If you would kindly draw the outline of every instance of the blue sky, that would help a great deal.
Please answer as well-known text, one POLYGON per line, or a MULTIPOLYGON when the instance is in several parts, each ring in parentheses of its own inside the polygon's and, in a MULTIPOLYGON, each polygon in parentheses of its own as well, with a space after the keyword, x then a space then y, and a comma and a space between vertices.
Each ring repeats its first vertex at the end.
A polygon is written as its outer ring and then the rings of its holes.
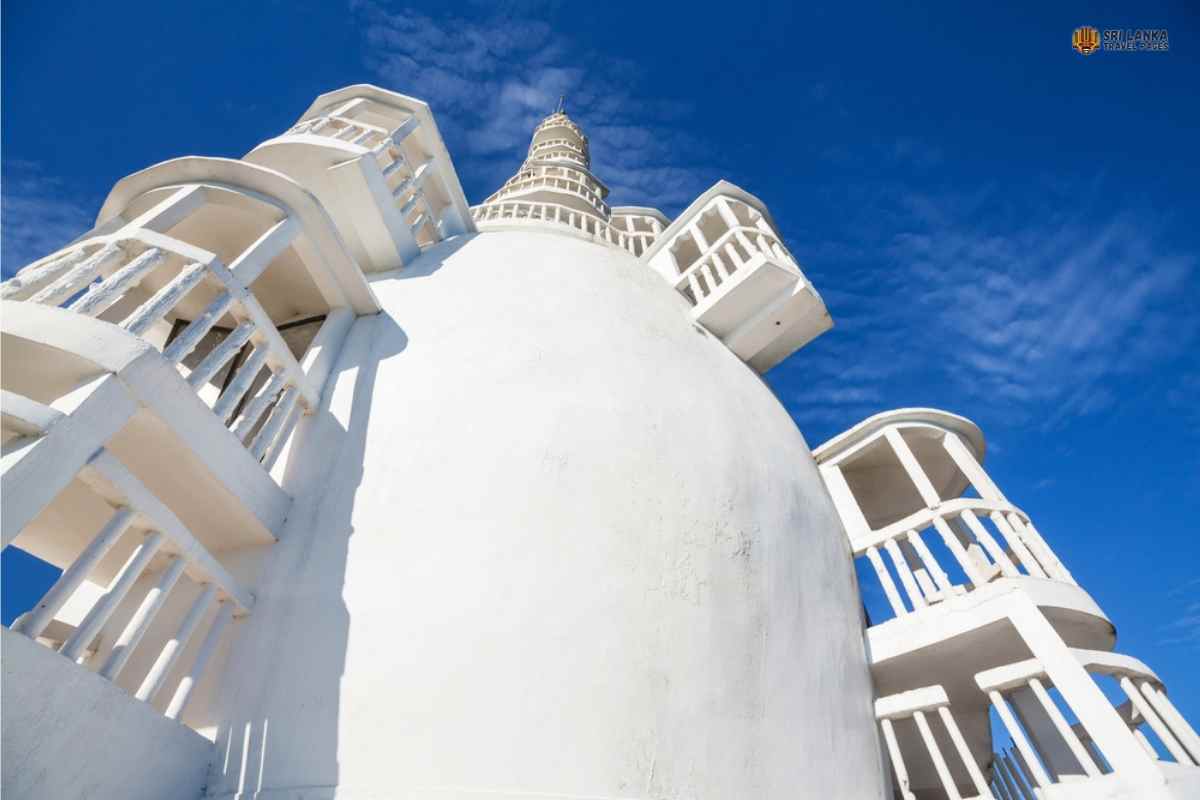
MULTIPOLYGON (((235 157, 290 125, 318 93, 365 80, 430 101, 471 202, 480 201, 519 165, 531 128, 563 95, 591 137, 595 171, 613 187, 613 203, 655 205, 672 215, 720 177, 761 196, 835 317, 836 327, 767 376, 813 446, 871 413, 899 406, 936 406, 973 417, 989 437, 988 469, 1011 499, 1028 512, 1074 574, 1118 625, 1120 650, 1142 658, 1164 678, 1183 713, 1200 720, 1200 525, 1200 228, 1199 18, 1183 4, 1028 3, 987 10, 955 3, 918 11, 888 4, 806 9, 789 4, 513 3, 418 7, 375 3, 57 3, 5 3, 2 28, 3 266, 5 276, 87 228, 111 184, 127 173, 161 160, 192 153, 235 157), (1172 48, 1167 54, 1075 54, 1068 45, 1073 27, 1167 27, 1172 48)), ((51 573, 6 551, 3 562, 4 620, 31 603, 51 573)))

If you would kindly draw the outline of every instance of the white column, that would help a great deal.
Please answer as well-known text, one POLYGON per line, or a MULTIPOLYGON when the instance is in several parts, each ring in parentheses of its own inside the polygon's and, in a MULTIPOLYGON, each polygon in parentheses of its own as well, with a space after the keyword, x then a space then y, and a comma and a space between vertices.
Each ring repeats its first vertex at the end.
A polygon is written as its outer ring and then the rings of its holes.
POLYGON ((999 502, 1007 502, 1007 500, 987 474, 971 452, 956 434, 947 431, 942 440, 943 447, 959 469, 967 478, 983 499, 999 502))
POLYGON ((869 532, 870 528, 839 465, 833 464, 820 466, 820 472, 848 535, 851 540, 869 532))
POLYGON ((96 317, 124 297, 129 290, 140 283, 143 278, 166 261, 165 253, 157 248, 149 248, 103 281, 92 286, 85 295, 76 300, 69 308, 77 313, 96 317))
POLYGON ((1042 766, 1033 748, 1023 730, 1014 717, 1012 711, 1007 702, 999 691, 992 690, 987 693, 1002 722, 1022 757, 1026 766, 1039 787, 1046 788, 1051 784, 1051 779, 1042 766))
POLYGON ((951 590, 952 585, 948 575, 941 567, 932 553, 924 542, 919 532, 914 530, 909 530, 906 538, 913 547, 927 570, 931 575, 939 591, 947 593, 951 590))
POLYGON ((963 545, 958 536, 940 516, 934 516, 933 524, 945 543, 957 560, 972 584, 972 588, 979 588, 987 583, 987 577, 980 572, 979 567, 963 545))
POLYGON ((943 705, 938 707, 937 711, 965 767, 980 798, 991 798, 991 793, 988 788, 987 783, 948 707, 943 705))
POLYGON ((884 542, 884 546, 890 557, 904 587, 914 611, 918 611, 926 607, 926 602, 904 557, 894 539, 889 539, 884 542))
POLYGON ((972 510, 966 508, 959 516, 970 530, 975 538, 982 546, 992 559, 1000 568, 1003 575, 1007 577, 1015 577, 1020 574, 1016 567, 1003 549, 999 545, 995 539, 980 521, 972 510))
POLYGON ((1188 750, 1196 764, 1200 766, 1200 737, 1192 727, 1180 713, 1162 690, 1148 681, 1142 680, 1139 685, 1143 694, 1176 735, 1182 745, 1188 750))
POLYGON ((37 291, 46 284, 67 272, 70 269, 90 257, 81 247, 33 267, 25 267, 0 287, 0 299, 8 299, 19 300, 37 291))
POLYGON ((938 745, 923 711, 914 711, 913 717, 922 739, 945 791, 947 797, 951 800, 961 800, 961 796, 938 745))
POLYGON ((928 508, 935 508, 941 501, 935 489, 898 429, 890 426, 885 433, 885 437, 928 508))
POLYGON ((1047 676, 1101 751, 1113 770, 1127 772, 1136 779, 1157 780, 1158 769, 1145 753, 1096 683, 1039 608, 1026 595, 1018 594, 1011 601, 1009 617, 1034 657, 1040 661, 1047 676))
POLYGON ((52 619, 88 576, 103 557, 133 522, 136 512, 129 508, 123 507, 115 510, 114 514, 77 558, 67 568, 34 608, 13 626, 13 630, 34 639, 40 636, 52 619))
POLYGON ((203 617, 208 610, 216 596, 216 585, 207 584, 184 618, 176 634, 166 643, 135 694, 136 700, 151 701, 182 651, 187 645, 203 617))
POLYGON ((1130 677, 1123 674, 1119 679, 1119 684, 1134 706, 1167 749, 1180 764, 1187 764, 1191 763, 1188 755, 1169 729, 1141 695, 1130 677))
POLYGON ((63 275, 35 293, 29 298, 29 302, 50 305, 58 305, 91 282, 105 270, 116 266, 125 256, 123 251, 116 245, 111 243, 105 245, 87 258, 74 266, 63 275))
POLYGON ((740 227, 740 223, 732 209, 726 197, 718 197, 715 201, 715 205, 720 215, 730 230, 740 227))
POLYGON ((1016 714, 1035 743, 1046 767, 1060 781, 1066 778, 1097 777, 1100 772, 1070 727, 1039 679, 1033 678, 1023 687, 1017 687, 1010 691, 1009 696, 1016 714))
POLYGON ((180 556, 175 556, 169 563, 155 586, 151 587, 112 647, 108 658, 98 674, 110 680, 115 680, 140 642, 165 601, 167 596, 182 574, 187 562, 180 556))
POLYGON ((232 618, 233 603, 224 601, 206 636, 189 671, 181 680, 165 712, 167 719, 177 719, 186 706, 195 687, 202 678, 207 665, 215 651, 225 627, 232 618))
POLYGON ((890 605, 897 616, 905 616, 908 612, 902 601, 895 585, 875 546, 868 546, 865 552, 878 577, 890 605))
POLYGON ((126 562, 110 588, 96 603, 88 613, 74 632, 60 648, 59 652, 72 660, 79 660, 84 652, 132 587, 146 566, 161 546, 165 538, 161 531, 153 531, 137 547, 126 562))
POLYGON ((171 362, 178 363, 191 353, 203 338, 232 305, 234 300, 232 293, 227 290, 221 292, 165 349, 163 355, 171 362))
POLYGON ((229 264, 229 269, 243 286, 249 287, 281 252, 289 246, 300 231, 300 225, 293 217, 288 216, 273 225, 229 264))
POLYGON ((1001 532, 1019 560, 1031 576, 1042 578, 1048 577, 1040 564, 1029 550, 1017 531, 1012 528, 1001 512, 991 512, 990 517, 997 528, 1001 532))
POLYGON ((134 311, 131 315, 122 322, 121 326, 134 335, 141 336, 156 322, 161 319, 175 307, 191 289, 201 282, 208 272, 205 264, 194 262, 182 269, 179 274, 134 311))
POLYGON ((187 377, 188 384, 194 389, 198 389, 208 383, 215 374, 238 352, 249 339, 256 329, 255 323, 251 321, 244 321, 224 338, 221 342, 208 353, 187 377))
POLYGON ((884 719, 879 722, 884 735, 897 784, 902 796, 906 800, 915 800, 915 795, 911 792, 909 778, 894 731, 892 720, 884 719))

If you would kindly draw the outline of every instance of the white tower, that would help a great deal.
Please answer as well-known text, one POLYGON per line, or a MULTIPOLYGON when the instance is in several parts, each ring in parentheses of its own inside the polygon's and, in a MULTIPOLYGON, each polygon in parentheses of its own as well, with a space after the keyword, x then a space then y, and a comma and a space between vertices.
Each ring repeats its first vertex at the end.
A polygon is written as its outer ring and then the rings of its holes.
POLYGON ((848 798, 1033 797, 1184 797, 1200 783, 1200 741, 1145 664, 1112 653, 1111 625, 1029 521, 982 472, 983 436, 970 422, 939 411, 909 410, 874 417, 812 452, 759 374, 832 325, 761 201, 721 181, 671 221, 654 208, 609 208, 583 133, 561 110, 538 125, 522 169, 482 205, 470 208, 427 104, 367 85, 321 95, 294 127, 235 160, 191 157, 161 163, 117 182, 91 231, 3 284, 3 541, 63 568, 61 579, 3 635, 3 793, 7 798, 504 798, 848 798), (852 564, 869 561, 896 619, 865 619, 852 564), (1116 676, 1130 703, 1114 708, 1088 675, 1116 676), (993 743, 987 719, 994 708, 1015 744, 993 743))

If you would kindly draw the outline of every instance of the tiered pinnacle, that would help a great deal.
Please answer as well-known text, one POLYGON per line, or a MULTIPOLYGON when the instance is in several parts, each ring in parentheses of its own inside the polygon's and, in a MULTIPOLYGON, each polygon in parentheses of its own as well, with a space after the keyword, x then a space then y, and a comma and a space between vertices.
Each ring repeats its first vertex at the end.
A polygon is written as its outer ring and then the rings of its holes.
POLYGON ((526 159, 517 173, 484 202, 484 206, 514 200, 554 204, 595 217, 605 222, 609 221, 611 213, 605 199, 609 189, 591 173, 588 139, 579 126, 562 111, 557 111, 546 118, 535 128, 526 159))

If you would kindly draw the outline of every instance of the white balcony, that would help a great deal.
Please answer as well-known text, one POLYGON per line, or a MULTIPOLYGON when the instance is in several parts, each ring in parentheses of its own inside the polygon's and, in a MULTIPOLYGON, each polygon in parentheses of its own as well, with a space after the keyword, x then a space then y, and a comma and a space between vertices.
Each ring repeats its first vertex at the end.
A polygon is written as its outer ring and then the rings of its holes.
POLYGON ((874 703, 891 769, 896 797, 901 800, 980 797, 1018 800, 1095 797, 1118 798, 1191 798, 1200 787, 1200 738, 1171 702, 1160 679, 1140 661, 1117 653, 1064 648, 1056 658, 1030 659, 993 668, 974 675, 970 687, 950 695, 942 685, 925 686, 880 698, 874 703), (1114 706, 1111 696, 1128 698, 1114 706))
POLYGON ((449 237, 473 230, 468 207, 451 160, 427 104, 419 100, 364 84, 321 95, 290 130, 259 145, 243 159, 285 172, 315 194, 331 214, 343 241, 365 272, 380 272, 402 267, 418 257, 422 249, 449 237))
POLYGON ((981 466, 984 444, 981 432, 967 419, 931 409, 904 409, 874 416, 813 451, 847 531, 865 593, 885 598, 886 604, 869 603, 869 635, 875 636, 882 652, 892 652, 883 642, 892 640, 914 646, 927 641, 916 627, 935 628, 949 637, 955 612, 1020 586, 1058 609, 1070 607, 1072 630, 1090 629, 1090 647, 1111 642, 1111 625, 1077 583, 1029 517, 1003 495, 981 466))
POLYGON ((87 458, 101 446, 113 452, 214 551, 272 541, 291 503, 272 473, 300 416, 314 410, 333 357, 355 314, 378 310, 360 270, 341 252, 328 220, 308 195, 282 175, 241 163, 212 159, 186 159, 157 166, 119 182, 105 206, 100 227, 74 244, 26 268, 0 289, 4 298, 3 354, 6 421, 16 427, 6 434, 4 538, 63 568, 75 544, 63 531, 96 529, 106 513, 82 488, 77 477, 87 458), (33 419, 21 421, 8 412, 11 405, 26 409, 33 419))
POLYGON ((758 372, 763 373, 833 325, 818 293, 786 250, 762 202, 723 180, 703 194, 664 231, 642 258, 684 296, 692 307, 693 317, 758 372))

